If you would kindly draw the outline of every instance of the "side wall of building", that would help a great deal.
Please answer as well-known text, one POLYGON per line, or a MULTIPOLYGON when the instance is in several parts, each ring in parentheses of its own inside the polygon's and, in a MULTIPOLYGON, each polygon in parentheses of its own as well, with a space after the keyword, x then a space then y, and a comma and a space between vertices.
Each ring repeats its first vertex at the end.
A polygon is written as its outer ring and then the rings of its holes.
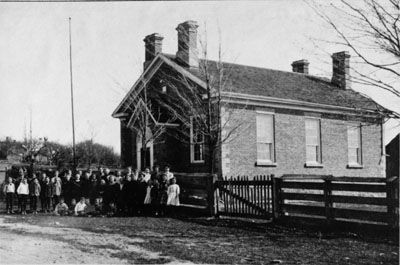
POLYGON ((128 128, 123 120, 120 121, 121 145, 121 165, 122 167, 126 167, 130 166, 134 168, 136 168, 137 164, 136 159, 136 134, 129 128, 128 128))
POLYGON ((384 177, 384 167, 380 164, 382 146, 381 142, 381 127, 380 123, 357 119, 342 115, 307 113, 300 111, 296 111, 280 109, 265 109, 274 114, 274 123, 276 166, 257 166, 256 121, 256 114, 258 109, 249 107, 241 110, 238 118, 232 119, 231 123, 243 123, 243 130, 235 135, 232 139, 223 144, 221 153, 222 159, 222 172, 224 176, 271 174, 278 176, 285 174, 331 174, 337 176, 384 177), (322 168, 310 168, 305 166, 306 158, 306 151, 305 120, 308 115, 320 118, 321 130, 322 168), (348 151, 347 128, 348 124, 362 124, 362 168, 348 168, 348 151))
POLYGON ((400 159, 399 155, 400 147, 400 135, 398 135, 386 146, 386 150, 387 158, 386 156, 387 176, 389 178, 395 176, 399 177, 400 173, 400 159))

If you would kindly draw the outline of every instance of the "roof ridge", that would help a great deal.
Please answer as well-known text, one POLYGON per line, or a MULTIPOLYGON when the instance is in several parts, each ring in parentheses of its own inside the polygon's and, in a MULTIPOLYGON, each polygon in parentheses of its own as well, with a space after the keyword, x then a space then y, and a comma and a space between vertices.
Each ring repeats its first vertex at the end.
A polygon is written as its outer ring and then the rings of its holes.
MULTIPOLYGON (((319 79, 326 82, 326 81, 331 80, 327 77, 324 77, 311 74, 300 73, 296 72, 282 70, 270 68, 262 67, 258 66, 254 66, 245 64, 241 64, 223 61, 222 62, 223 64, 227 64, 237 66, 246 67, 256 69, 264 70, 275 71, 290 74, 302 76, 306 76, 319 79)), ((172 57, 174 60, 176 57, 176 56, 172 54, 162 53, 164 55, 168 57, 172 57)), ((202 58, 199 60, 213 62, 215 63, 218 63, 218 61, 214 60, 206 59, 202 58)))

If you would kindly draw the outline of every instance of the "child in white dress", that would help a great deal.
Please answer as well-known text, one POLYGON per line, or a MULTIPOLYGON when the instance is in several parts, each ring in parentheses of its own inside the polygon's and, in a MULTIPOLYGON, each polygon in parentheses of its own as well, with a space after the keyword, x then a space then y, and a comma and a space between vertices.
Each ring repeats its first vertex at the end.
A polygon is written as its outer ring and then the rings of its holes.
POLYGON ((144 202, 144 210, 146 215, 149 215, 151 212, 151 207, 150 205, 152 201, 151 198, 151 191, 153 187, 153 182, 150 178, 147 184, 146 193, 146 194, 144 202))
POLYGON ((168 193, 167 205, 170 206, 179 206, 180 204, 179 200, 180 188, 178 184, 176 184, 176 178, 172 178, 171 181, 171 185, 168 186, 167 195, 168 193))

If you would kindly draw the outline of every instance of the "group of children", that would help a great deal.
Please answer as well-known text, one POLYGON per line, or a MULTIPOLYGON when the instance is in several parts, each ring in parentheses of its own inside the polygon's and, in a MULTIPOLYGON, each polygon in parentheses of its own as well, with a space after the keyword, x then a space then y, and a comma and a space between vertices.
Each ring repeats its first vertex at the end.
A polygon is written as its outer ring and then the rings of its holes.
POLYGON ((57 215, 98 216, 120 216, 149 215, 162 216, 168 213, 174 214, 174 207, 179 206, 179 199, 180 189, 173 174, 170 170, 169 166, 165 166, 164 171, 160 171, 157 165, 152 173, 148 167, 141 173, 128 167, 124 173, 119 170, 113 173, 108 169, 99 168, 97 174, 93 173, 90 169, 84 172, 78 171, 73 179, 71 170, 67 170, 62 175, 58 170, 48 173, 41 171, 27 177, 25 169, 20 169, 17 178, 8 177, 2 187, 6 198, 6 210, 8 214, 13 213, 13 201, 17 199, 19 213, 26 215, 28 200, 32 214, 37 214, 39 200, 41 207, 41 211, 47 213, 53 213, 57 215))

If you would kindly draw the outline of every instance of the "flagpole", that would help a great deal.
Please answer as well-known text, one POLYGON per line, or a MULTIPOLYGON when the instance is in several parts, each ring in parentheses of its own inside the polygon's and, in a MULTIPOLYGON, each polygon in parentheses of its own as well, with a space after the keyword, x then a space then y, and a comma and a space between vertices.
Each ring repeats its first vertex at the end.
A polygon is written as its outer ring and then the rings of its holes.
POLYGON ((70 67, 70 75, 71 95, 71 99, 72 119, 72 123, 73 143, 73 173, 77 172, 76 171, 76 157, 75 138, 75 134, 74 115, 74 106, 73 87, 73 83, 72 64, 72 50, 71 31, 71 16, 69 19, 69 47, 70 67))

